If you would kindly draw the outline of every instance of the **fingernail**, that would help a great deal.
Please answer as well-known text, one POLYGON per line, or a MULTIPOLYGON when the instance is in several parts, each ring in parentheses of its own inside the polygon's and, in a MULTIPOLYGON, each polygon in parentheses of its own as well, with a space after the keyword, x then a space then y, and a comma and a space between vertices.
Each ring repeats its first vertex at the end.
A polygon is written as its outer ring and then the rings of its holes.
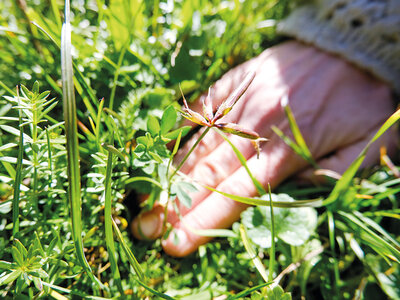
POLYGON ((186 232, 180 229, 177 229, 172 231, 172 235, 170 238, 175 246, 181 245, 185 245, 187 242, 188 238, 186 232))
POLYGON ((134 234, 138 237, 144 238, 147 239, 154 239, 158 237, 161 233, 160 226, 160 220, 158 216, 154 214, 150 213, 145 213, 139 217, 135 220, 133 224, 133 228, 134 234))
POLYGON ((187 255, 189 249, 187 249, 188 243, 189 240, 186 232, 180 229, 174 229, 170 234, 168 238, 168 239, 162 241, 162 244, 165 252, 171 256, 180 257, 187 255))

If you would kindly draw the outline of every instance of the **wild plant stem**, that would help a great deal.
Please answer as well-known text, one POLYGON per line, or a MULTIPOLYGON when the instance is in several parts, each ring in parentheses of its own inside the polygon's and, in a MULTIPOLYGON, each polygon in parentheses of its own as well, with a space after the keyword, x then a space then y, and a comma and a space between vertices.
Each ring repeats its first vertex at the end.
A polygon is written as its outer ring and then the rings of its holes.
MULTIPOLYGON (((20 133, 19 140, 19 146, 15 176, 14 185, 14 191, 12 204, 13 220, 13 229, 12 233, 14 238, 18 236, 16 236, 19 232, 19 206, 20 190, 20 186, 22 178, 22 170, 23 148, 23 127, 19 126, 20 133)), ((19 112, 19 124, 22 125, 22 112, 20 107, 19 112)), ((18 101, 19 99, 18 91, 17 89, 18 101)))
POLYGON ((270 202, 270 208, 271 228, 271 240, 270 257, 269 264, 268 281, 272 281, 273 279, 273 273, 275 261, 275 234, 274 217, 272 200, 271 189, 269 182, 268 184, 268 190, 270 202))
POLYGON ((207 127, 204 131, 184 157, 174 171, 169 178, 169 182, 173 176, 178 172, 190 155, 194 150, 200 142, 208 132, 209 131, 211 127, 207 127))
POLYGON ((39 121, 38 118, 38 112, 37 114, 38 109, 37 107, 38 95, 35 93, 32 98, 33 105, 32 110, 32 145, 33 167, 33 185, 31 202, 32 202, 35 208, 37 214, 39 214, 38 201, 37 193, 38 189, 38 165, 39 165, 37 153, 38 149, 37 140, 37 127, 39 121))
POLYGON ((129 48, 129 42, 127 41, 121 50, 118 60, 117 66, 115 71, 113 80, 113 84, 110 97, 109 108, 111 110, 113 110, 114 101, 116 92, 117 85, 117 81, 120 73, 120 69, 122 65, 123 59, 125 55, 127 48, 128 46, 129 48))
POLYGON ((51 187, 53 179, 53 170, 52 157, 51 150, 52 152, 50 141, 50 135, 48 130, 47 128, 45 129, 46 133, 47 146, 48 160, 49 180, 49 190, 51 190, 51 187))
MULTIPOLYGON (((172 162, 172 156, 168 163, 167 170, 168 185, 167 196, 167 204, 165 205, 164 214, 164 219, 162 228, 164 233, 166 230, 167 220, 168 206, 171 196, 171 181, 172 179, 180 169, 188 158, 189 156, 194 150, 210 129, 212 127, 207 127, 204 131, 196 141, 189 151, 186 154, 174 171, 170 176, 168 176, 169 168, 172 162)), ((176 151, 174 148, 174 152, 176 152, 177 148, 176 151)))

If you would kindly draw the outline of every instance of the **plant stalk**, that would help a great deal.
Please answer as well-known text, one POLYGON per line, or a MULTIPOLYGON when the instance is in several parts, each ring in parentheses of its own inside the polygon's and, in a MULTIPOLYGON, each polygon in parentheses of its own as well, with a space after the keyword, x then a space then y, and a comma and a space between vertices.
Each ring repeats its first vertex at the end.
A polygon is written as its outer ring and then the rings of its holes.
POLYGON ((71 216, 72 234, 77 257, 79 262, 90 278, 100 286, 102 286, 98 279, 94 276, 86 259, 83 247, 82 235, 81 212, 81 190, 79 160, 79 148, 77 130, 77 124, 76 107, 74 91, 73 74, 71 51, 71 37, 70 14, 70 0, 65 0, 65 20, 62 28, 61 45, 61 59, 62 75, 63 97, 63 107, 65 123, 66 145, 67 154, 68 188, 68 197, 70 206, 71 216))
POLYGON ((169 180, 178 172, 188 158, 191 153, 192 153, 199 143, 204 137, 207 134, 211 127, 207 127, 201 135, 197 140, 195 143, 187 153, 180 163, 179 164, 171 175, 170 174, 169 180))

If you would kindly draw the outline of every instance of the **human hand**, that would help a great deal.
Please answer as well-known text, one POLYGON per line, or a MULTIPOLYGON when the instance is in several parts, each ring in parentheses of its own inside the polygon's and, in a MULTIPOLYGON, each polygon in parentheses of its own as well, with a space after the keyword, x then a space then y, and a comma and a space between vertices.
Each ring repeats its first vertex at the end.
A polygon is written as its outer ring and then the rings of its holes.
MULTIPOLYGON (((216 107, 241 83, 245 74, 250 71, 255 71, 257 75, 248 89, 230 113, 221 120, 236 123, 245 128, 253 130, 263 137, 269 138, 268 142, 263 144, 259 159, 250 141, 236 136, 230 136, 230 140, 248 160, 248 165, 255 177, 265 186, 269 183, 273 188, 291 175, 301 172, 309 175, 306 162, 292 151, 272 130, 271 126, 275 125, 287 135, 291 136, 288 122, 280 102, 284 95, 289 95, 289 103, 304 138, 314 158, 320 167, 342 173, 356 157, 381 125, 393 111, 393 104, 388 86, 336 56, 330 55, 313 47, 293 41, 266 50, 259 56, 233 69, 223 76, 212 88, 211 96, 216 107)), ((192 207, 189 209, 178 203, 183 220, 179 219, 172 208, 168 208, 167 221, 171 223, 179 239, 179 245, 174 244, 172 234, 162 242, 164 250, 169 254, 175 256, 185 256, 195 250, 211 238, 197 235, 188 228, 203 229, 226 228, 239 218, 241 213, 247 206, 206 190, 202 189, 192 195, 192 207)), ((256 196, 256 190, 251 180, 227 142, 212 129, 201 142, 180 170, 195 180, 223 192, 243 196, 256 196)), ((164 215, 164 209, 157 204, 152 211, 142 214, 132 224, 133 233, 139 238, 138 225, 145 236, 155 238, 161 234, 164 215)), ((372 146, 363 165, 371 164, 379 159, 378 150, 383 143, 390 144, 395 139, 389 139, 387 134, 372 146)), ((179 162, 195 141, 196 135, 177 155, 176 161, 179 162)), ((198 100, 191 108, 196 111, 201 111, 201 104, 198 100)))

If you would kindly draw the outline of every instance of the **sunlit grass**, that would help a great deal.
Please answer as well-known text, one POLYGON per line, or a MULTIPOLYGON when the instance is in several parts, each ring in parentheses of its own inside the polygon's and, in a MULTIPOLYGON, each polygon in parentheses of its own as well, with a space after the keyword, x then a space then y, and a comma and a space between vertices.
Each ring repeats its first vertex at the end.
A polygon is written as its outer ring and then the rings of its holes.
MULTIPOLYGON (((230 1, 200 2, 195 0, 150 2, 125 0, 111 1, 95 0, 88 5, 70 1, 28 2, 26 7, 17 6, 22 1, 0 0, 0 96, 0 123, 0 299, 71 298, 106 299, 112 298, 143 299, 260 299, 273 295, 285 299, 304 297, 308 299, 341 295, 346 298, 373 292, 380 297, 398 298, 400 248, 397 229, 400 218, 398 199, 400 188, 395 157, 393 165, 384 164, 378 168, 361 172, 359 168, 365 157, 368 145, 339 180, 316 186, 303 187, 292 181, 285 182, 270 195, 253 175, 244 157, 224 133, 223 138, 229 143, 257 190, 257 197, 241 197, 206 187, 210 191, 243 203, 257 206, 267 217, 253 212, 253 218, 241 219, 229 229, 207 230, 188 229, 200 235, 217 237, 213 242, 202 246, 199 251, 183 259, 171 258, 162 251, 161 241, 136 241, 129 233, 129 223, 140 210, 150 209, 156 200, 166 196, 177 211, 176 196, 189 207, 192 180, 178 172, 190 153, 173 167, 173 159, 190 128, 179 128, 180 86, 188 100, 194 100, 228 69, 262 52, 263 46, 277 43, 273 28, 259 26, 264 19, 278 20, 287 13, 288 1, 230 1), (305 232, 310 238, 283 240, 281 231, 302 228, 311 220, 292 220, 304 209, 318 215, 317 226, 305 232), (271 248, 263 247, 267 230, 271 248), (264 228, 257 236, 249 227, 264 228), (146 201, 137 201, 141 194, 150 194, 146 201), (56 103, 63 98, 63 107, 56 103)), ((307 146, 288 105, 283 105, 294 139, 275 129, 279 136, 313 167, 318 168, 307 146)), ((398 121, 400 115, 397 111, 381 128, 369 145, 398 121)), ((165 228, 172 232, 165 218, 165 228)))

